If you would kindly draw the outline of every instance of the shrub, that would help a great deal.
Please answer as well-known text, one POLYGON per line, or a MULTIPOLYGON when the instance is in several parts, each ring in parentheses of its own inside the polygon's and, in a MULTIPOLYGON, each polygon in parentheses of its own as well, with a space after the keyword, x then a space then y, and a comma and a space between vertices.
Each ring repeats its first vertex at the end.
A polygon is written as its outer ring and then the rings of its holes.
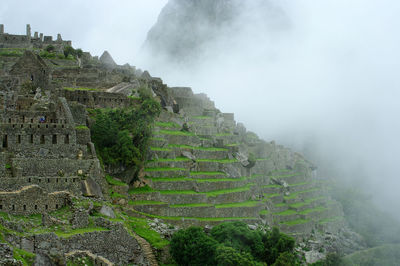
POLYGON ((48 45, 45 49, 46 51, 50 53, 55 51, 55 47, 52 45, 48 45))
POLYGON ((211 236, 220 243, 233 248, 241 252, 250 253, 254 258, 258 259, 262 259, 263 255, 264 247, 262 240, 262 235, 260 231, 256 231, 250 230, 246 224, 239 221, 233 222, 226 222, 214 227, 211 231, 211 236))
POLYGON ((248 253, 241 253, 236 250, 236 249, 222 245, 219 245, 216 251, 216 264, 219 266, 238 266, 236 265, 245 266, 251 266, 255 265, 255 261, 254 261, 252 256, 248 253))
POLYGON ((216 253, 217 242, 205 234, 202 228, 198 227, 191 227, 185 230, 181 230, 175 233, 172 238, 170 246, 172 255, 176 262, 180 265, 215 265, 215 251, 216 253))
POLYGON ((63 51, 65 58, 68 58, 69 55, 75 56, 76 54, 76 52, 74 48, 70 46, 66 46, 63 51))
POLYGON ((284 234, 280 233, 278 228, 274 226, 273 230, 266 235, 264 235, 263 240, 265 250, 264 253, 264 260, 268 265, 272 264, 277 260, 281 253, 284 253, 289 252, 289 253, 293 252, 295 242, 294 238, 291 237, 284 234))

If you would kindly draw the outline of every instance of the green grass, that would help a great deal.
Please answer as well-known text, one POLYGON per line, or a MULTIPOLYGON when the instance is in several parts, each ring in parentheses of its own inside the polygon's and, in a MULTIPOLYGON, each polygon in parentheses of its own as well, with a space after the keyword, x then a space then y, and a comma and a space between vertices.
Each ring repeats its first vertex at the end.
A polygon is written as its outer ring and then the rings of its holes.
POLYGON ((300 191, 293 193, 289 196, 286 196, 283 198, 288 199, 293 199, 297 197, 297 196, 301 194, 317 191, 321 189, 319 188, 312 188, 314 189, 303 190, 305 191, 300 191))
POLYGON ((194 191, 188 190, 159 190, 160 193, 165 195, 176 194, 199 194, 199 193, 194 191))
POLYGON ((215 197, 222 194, 225 194, 239 192, 249 191, 254 184, 251 183, 247 185, 246 186, 232 189, 217 190, 208 192, 203 192, 209 197, 215 197))
POLYGON ((167 203, 156 201, 134 201, 130 200, 129 203, 129 205, 135 206, 140 205, 162 205, 167 203))
POLYGON ((195 150, 208 151, 212 152, 223 151, 227 151, 229 150, 225 148, 207 147, 199 147, 187 145, 173 144, 169 144, 168 147, 173 148, 190 149, 195 150))
POLYGON ((190 175, 193 176, 201 176, 199 175, 208 176, 218 176, 216 175, 226 176, 227 174, 223 172, 212 172, 198 171, 197 171, 190 172, 190 175))
POLYGON ((89 130, 89 128, 87 126, 83 125, 78 125, 74 128, 77 130, 89 130))
POLYGON ((266 215, 270 212, 267 210, 262 210, 258 213, 261 215, 266 215))
POLYGON ((195 203, 191 204, 178 204, 170 205, 169 207, 173 208, 188 207, 210 207, 214 206, 212 204, 204 203, 195 203))
POLYGON ((282 207, 288 205, 285 203, 280 203, 275 205, 277 207, 282 207))
POLYGON ((182 136, 195 136, 195 134, 191 132, 184 131, 170 130, 161 130, 160 129, 159 134, 167 135, 182 136))
POLYGON ((315 207, 317 208, 307 209, 302 211, 298 213, 300 214, 304 214, 302 215, 308 214, 314 212, 321 212, 329 209, 321 207, 315 207))
POLYGON ((150 147, 150 150, 153 151, 167 151, 168 152, 172 151, 172 150, 168 148, 156 147, 150 147))
POLYGON ((92 232, 96 232, 109 231, 108 229, 100 227, 85 227, 87 228, 82 228, 74 229, 63 231, 55 231, 56 235, 60 237, 67 238, 68 238, 75 235, 80 234, 88 233, 92 232))
POLYGON ((215 205, 215 208, 227 208, 244 207, 254 207, 261 203, 259 201, 255 201, 249 200, 249 201, 233 203, 219 204, 215 205))
POLYGON ((224 163, 234 163, 239 161, 236 159, 198 159, 195 161, 200 162, 207 162, 224 163))
POLYGON ((262 188, 279 188, 283 186, 275 184, 272 184, 268 185, 262 186, 262 188))
POLYGON ((111 176, 110 175, 106 175, 106 180, 108 184, 116 186, 126 186, 127 184, 121 181, 115 179, 111 176))
POLYGON ((0 56, 9 57, 21 57, 24 53, 25 50, 21 49, 7 48, 1 48, 0 51, 0 56))
POLYGON ((233 136, 233 134, 231 133, 218 133, 214 135, 217 137, 222 137, 229 136, 233 136))
POLYGON ((267 193, 267 198, 271 198, 276 197, 282 195, 278 193, 272 193, 274 194, 270 194, 268 195, 267 193))
POLYGON ((214 117, 206 116, 195 116, 191 118, 196 119, 204 120, 207 119, 211 119, 214 117))
POLYGON ((147 184, 146 186, 139 188, 134 188, 129 190, 128 193, 131 194, 139 194, 143 193, 154 192, 155 190, 150 187, 147 184))
POLYGON ((339 221, 344 219, 344 217, 340 216, 334 216, 336 217, 331 217, 324 219, 320 220, 319 223, 320 224, 325 224, 327 223, 339 221))
POLYGON ((126 217, 126 221, 125 224, 127 228, 133 231, 138 235, 147 240, 151 245, 153 247, 157 249, 163 249, 164 247, 169 245, 169 241, 161 237, 160 234, 153 230, 152 230, 148 224, 147 219, 142 218, 130 217, 126 217))
POLYGON ((179 128, 181 127, 177 124, 172 122, 161 122, 157 121, 156 123, 155 121, 155 125, 159 127, 168 128, 179 128))
POLYGON ((301 219, 296 219, 298 220, 293 220, 279 223, 282 224, 288 225, 290 226, 295 225, 304 224, 310 221, 311 220, 301 219))
POLYGON ((176 158, 160 158, 156 160, 148 161, 149 162, 180 162, 191 161, 191 159, 184 157, 178 157, 176 158))
POLYGON ((183 168, 166 167, 153 167, 151 168, 145 168, 145 172, 161 172, 178 171, 184 171, 187 169, 183 168))
POLYGON ((199 183, 204 183, 227 182, 233 182, 244 181, 248 178, 245 177, 241 178, 229 178, 209 179, 196 179, 184 177, 168 178, 157 178, 147 177, 149 178, 154 182, 176 182, 191 181, 199 183))
POLYGON ((76 88, 68 87, 64 87, 65 90, 72 91, 100 91, 99 89, 95 88, 90 88, 80 87, 76 88))
POLYGON ((284 216, 297 214, 297 212, 293 210, 289 209, 287 210, 282 212, 276 213, 274 213, 275 215, 284 216))
POLYGON ((111 189, 110 188, 109 193, 110 197, 114 199, 119 198, 127 198, 127 196, 125 195, 123 195, 117 192, 115 192, 111 189))
POLYGON ((235 147, 241 145, 238 143, 230 143, 232 144, 228 144, 225 146, 230 147, 235 147))
POLYGON ((149 178, 154 182, 174 182, 191 181, 195 181, 192 179, 184 177, 168 178, 157 178, 147 177, 149 178))
POLYGON ((19 260, 23 263, 24 266, 33 265, 36 255, 22 249, 16 248, 14 246, 13 251, 13 255, 14 259, 19 260))
POLYGON ((151 138, 150 139, 150 140, 155 141, 165 141, 166 139, 158 137, 153 137, 151 138))

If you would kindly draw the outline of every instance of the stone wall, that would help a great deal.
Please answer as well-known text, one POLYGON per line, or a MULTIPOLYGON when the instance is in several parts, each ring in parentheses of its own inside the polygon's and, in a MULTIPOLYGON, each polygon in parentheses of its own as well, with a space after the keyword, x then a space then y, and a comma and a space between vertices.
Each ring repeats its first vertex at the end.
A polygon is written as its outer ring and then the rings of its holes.
POLYGON ((37 213, 41 213, 53 211, 58 209, 69 204, 69 192, 57 192, 49 193, 45 192, 42 188, 36 185, 31 185, 24 188, 18 191, 12 192, 0 192, 0 210, 11 214, 24 215, 29 215, 37 213))

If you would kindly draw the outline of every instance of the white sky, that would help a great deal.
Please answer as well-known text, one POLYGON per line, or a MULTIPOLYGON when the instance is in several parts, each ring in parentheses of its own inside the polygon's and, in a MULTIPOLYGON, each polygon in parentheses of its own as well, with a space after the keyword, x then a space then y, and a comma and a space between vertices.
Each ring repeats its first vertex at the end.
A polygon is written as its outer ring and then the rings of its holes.
POLYGON ((55 38, 60 32, 64 40, 72 40, 74 48, 81 48, 85 51, 90 51, 92 55, 101 55, 104 50, 108 50, 118 64, 128 63, 135 65, 135 56, 146 38, 147 32, 156 21, 159 13, 168 0, 69 0, 65 1, 55 0, 0 0, 0 24, 5 24, 5 32, 15 34, 26 34, 26 24, 31 24, 32 32, 38 31, 55 38))

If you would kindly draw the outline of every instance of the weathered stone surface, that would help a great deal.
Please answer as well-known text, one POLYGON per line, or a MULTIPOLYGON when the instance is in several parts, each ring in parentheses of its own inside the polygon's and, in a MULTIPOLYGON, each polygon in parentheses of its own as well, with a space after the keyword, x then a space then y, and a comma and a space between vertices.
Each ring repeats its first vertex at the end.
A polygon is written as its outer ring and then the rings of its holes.
POLYGON ((102 190, 99 184, 91 178, 89 177, 84 180, 81 183, 82 194, 85 196, 90 197, 99 197, 99 198, 103 197, 102 190))
POLYGON ((106 216, 111 218, 115 218, 116 217, 114 212, 112 208, 106 205, 103 205, 100 210, 100 213, 106 216))
POLYGON ((117 65, 112 57, 108 51, 104 51, 100 58, 100 62, 106 67, 111 69, 116 67, 117 65))

